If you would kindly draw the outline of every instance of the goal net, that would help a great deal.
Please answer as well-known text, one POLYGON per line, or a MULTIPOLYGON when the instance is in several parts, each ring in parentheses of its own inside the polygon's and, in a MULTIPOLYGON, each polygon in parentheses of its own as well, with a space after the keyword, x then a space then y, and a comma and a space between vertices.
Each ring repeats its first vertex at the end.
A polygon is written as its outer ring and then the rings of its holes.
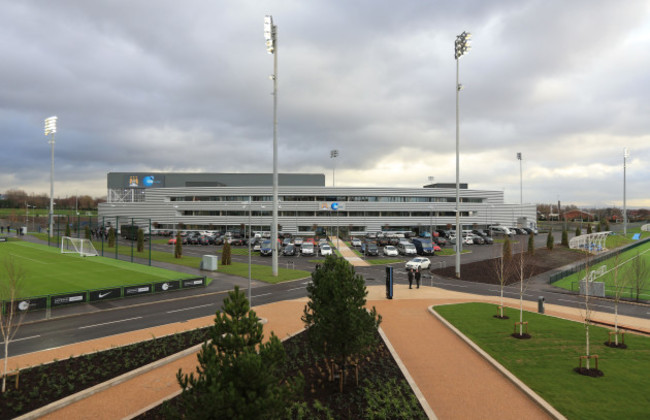
POLYGON ((61 240, 61 254, 71 253, 75 253, 83 256, 97 256, 98 254, 91 241, 87 239, 83 238, 76 238, 65 236, 63 236, 61 240))

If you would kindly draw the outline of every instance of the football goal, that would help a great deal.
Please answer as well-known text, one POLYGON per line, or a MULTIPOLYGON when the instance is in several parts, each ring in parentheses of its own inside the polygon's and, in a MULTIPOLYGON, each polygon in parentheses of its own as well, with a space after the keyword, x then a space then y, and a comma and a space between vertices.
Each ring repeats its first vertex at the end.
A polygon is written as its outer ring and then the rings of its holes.
POLYGON ((76 238, 65 236, 63 236, 61 240, 61 254, 71 253, 75 253, 85 257, 86 256, 97 256, 98 254, 91 241, 87 239, 83 238, 76 238))

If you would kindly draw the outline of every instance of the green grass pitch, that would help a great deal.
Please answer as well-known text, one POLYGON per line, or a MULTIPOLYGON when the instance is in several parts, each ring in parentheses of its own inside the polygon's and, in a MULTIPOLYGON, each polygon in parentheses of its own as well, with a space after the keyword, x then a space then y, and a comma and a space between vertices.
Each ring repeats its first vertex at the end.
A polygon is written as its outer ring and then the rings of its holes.
POLYGON ((94 257, 82 257, 76 254, 61 254, 60 249, 33 243, 18 241, 0 243, 0 284, 6 284, 7 276, 5 262, 8 258, 13 260, 14 264, 24 272, 24 278, 21 283, 18 297, 29 297, 131 285, 184 278, 188 278, 187 274, 98 256, 94 257))

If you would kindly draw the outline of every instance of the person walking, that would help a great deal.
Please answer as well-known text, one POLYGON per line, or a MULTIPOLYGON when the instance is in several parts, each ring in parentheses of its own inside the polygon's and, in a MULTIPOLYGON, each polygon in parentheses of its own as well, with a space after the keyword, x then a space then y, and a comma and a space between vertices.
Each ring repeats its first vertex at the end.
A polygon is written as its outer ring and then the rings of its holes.
POLYGON ((413 280, 414 276, 413 269, 409 267, 408 274, 409 289, 413 288, 412 287, 413 280))
POLYGON ((420 267, 418 267, 417 271, 415 273, 415 277, 417 288, 421 287, 420 286, 420 284, 421 276, 420 267))

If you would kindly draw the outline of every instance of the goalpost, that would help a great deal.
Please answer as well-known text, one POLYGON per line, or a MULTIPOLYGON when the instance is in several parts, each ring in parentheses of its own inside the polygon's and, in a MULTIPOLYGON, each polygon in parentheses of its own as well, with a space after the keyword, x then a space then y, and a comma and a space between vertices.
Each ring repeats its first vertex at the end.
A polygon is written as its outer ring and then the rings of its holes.
POLYGON ((83 238, 76 238, 65 236, 63 236, 61 240, 61 253, 64 254, 71 253, 75 253, 85 257, 86 256, 97 256, 98 254, 91 241, 87 239, 83 238))

